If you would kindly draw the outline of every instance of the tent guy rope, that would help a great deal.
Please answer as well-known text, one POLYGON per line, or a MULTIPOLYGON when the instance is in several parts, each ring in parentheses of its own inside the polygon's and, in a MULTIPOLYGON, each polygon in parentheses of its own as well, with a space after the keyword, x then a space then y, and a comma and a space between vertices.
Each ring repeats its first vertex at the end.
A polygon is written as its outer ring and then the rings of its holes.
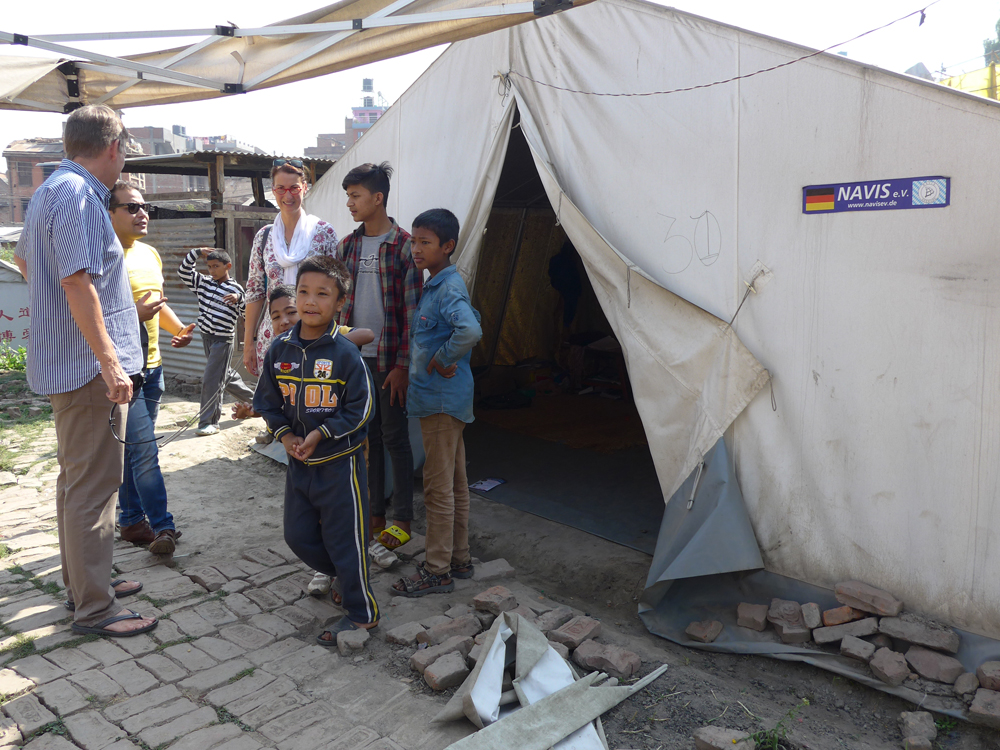
POLYGON ((538 80, 512 69, 506 74, 500 74, 500 91, 504 93, 509 89, 509 76, 515 76, 538 85, 565 92, 591 96, 614 97, 640 97, 672 94, 709 88, 738 81, 783 68, 815 57, 879 31, 919 14, 920 18, 919 26, 924 24, 927 9, 941 1, 934 1, 899 18, 875 28, 870 29, 849 39, 791 60, 773 66, 730 78, 713 82, 661 91, 639 92, 595 92, 569 88, 538 80))

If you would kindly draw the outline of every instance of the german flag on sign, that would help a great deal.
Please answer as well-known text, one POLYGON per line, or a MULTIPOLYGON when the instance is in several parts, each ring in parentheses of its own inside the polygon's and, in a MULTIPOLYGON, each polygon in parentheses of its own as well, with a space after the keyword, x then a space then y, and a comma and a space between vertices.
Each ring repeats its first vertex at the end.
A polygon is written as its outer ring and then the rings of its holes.
POLYGON ((805 207, 805 212, 832 211, 835 207, 835 188, 831 187, 827 188, 812 188, 806 190, 805 207))

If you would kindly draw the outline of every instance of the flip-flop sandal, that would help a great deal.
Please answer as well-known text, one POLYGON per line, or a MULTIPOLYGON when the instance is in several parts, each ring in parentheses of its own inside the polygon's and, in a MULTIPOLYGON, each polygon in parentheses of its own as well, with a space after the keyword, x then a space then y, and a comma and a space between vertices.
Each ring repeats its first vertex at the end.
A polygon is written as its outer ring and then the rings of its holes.
MULTIPOLYGON (((115 597, 119 599, 139 593, 142 589, 143 585, 141 582, 137 582, 138 586, 135 588, 120 592, 116 591, 115 597)), ((65 608, 70 611, 75 611, 75 603, 69 600, 63 602, 65 608)), ((112 588, 128 581, 125 579, 116 579, 110 583, 112 588)))
POLYGON ((385 547, 391 551, 396 549, 404 545, 411 539, 411 535, 396 525, 393 525, 383 530, 381 534, 377 537, 378 541, 385 547), (385 536, 387 535, 398 542, 398 544, 386 543, 385 536))
POLYGON ((457 566, 452 564, 450 574, 450 578, 467 579, 471 579, 474 575, 474 567, 471 562, 464 565, 457 566))
POLYGON ((409 598, 418 598, 434 593, 445 593, 453 591, 455 587, 454 580, 449 579, 448 583, 442 583, 444 577, 429 573, 421 562, 417 567, 417 572, 420 576, 419 580, 413 580, 408 577, 402 578, 397 582, 404 588, 398 589, 394 584, 390 589, 390 594, 394 596, 401 596, 409 598))
POLYGON ((73 632, 79 634, 93 634, 111 637, 132 637, 152 630, 158 626, 158 620, 154 618, 152 623, 141 628, 129 631, 121 632, 106 629, 108 625, 118 622, 131 619, 143 619, 143 617, 130 609, 128 614, 121 614, 107 619, 94 626, 84 626, 74 622, 71 626, 73 632))
POLYGON ((390 569, 399 559, 393 551, 387 548, 376 539, 369 544, 368 553, 377 566, 383 569, 390 569))
MULTIPOLYGON (((363 630, 359 626, 354 623, 345 615, 331 628, 324 631, 316 637, 317 644, 327 648, 337 648, 337 636, 342 632, 349 632, 353 630, 363 630), (331 633, 331 638, 328 640, 321 637, 327 633, 331 633)), ((366 630, 371 632, 377 629, 378 624, 366 630)))

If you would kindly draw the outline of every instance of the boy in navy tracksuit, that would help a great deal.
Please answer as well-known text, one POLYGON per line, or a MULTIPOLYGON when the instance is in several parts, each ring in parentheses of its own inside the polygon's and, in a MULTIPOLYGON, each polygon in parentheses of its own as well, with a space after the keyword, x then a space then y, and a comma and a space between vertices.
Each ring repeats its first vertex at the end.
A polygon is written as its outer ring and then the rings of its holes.
POLYGON ((374 412, 374 386, 357 346, 341 335, 334 321, 343 304, 351 280, 343 262, 324 256, 309 257, 299 266, 296 287, 296 303, 300 320, 292 329, 276 338, 267 353, 252 406, 265 419, 269 431, 284 444, 289 460, 285 491, 284 524, 285 541, 298 557, 315 570, 338 578, 334 601, 341 597, 347 616, 316 638, 322 646, 336 647, 338 633, 360 628, 370 629, 378 625, 379 609, 369 585, 367 562, 369 510, 366 469, 362 450, 367 434, 367 425, 374 412))

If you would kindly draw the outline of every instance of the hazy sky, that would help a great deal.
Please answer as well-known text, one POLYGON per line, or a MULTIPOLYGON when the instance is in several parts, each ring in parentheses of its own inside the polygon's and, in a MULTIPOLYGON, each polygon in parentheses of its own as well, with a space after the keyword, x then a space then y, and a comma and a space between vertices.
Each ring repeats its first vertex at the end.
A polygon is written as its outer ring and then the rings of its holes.
MULTIPOLYGON (((375 87, 390 103, 396 100, 444 49, 440 47, 347 71, 250 94, 197 102, 128 109, 123 116, 129 127, 185 125, 189 135, 229 134, 273 153, 300 154, 304 147, 314 145, 317 132, 342 132, 344 117, 360 102, 362 77, 375 78, 375 87)), ((28 34, 139 30, 234 23, 242 27, 260 26, 318 8, 321 0, 285 0, 281 2, 210 0, 176 7, 197 8, 196 18, 188 20, 183 13, 170 13, 167 5, 100 5, 100 12, 82 12, 79 0, 46 0, 42 2, 11 2, 0 17, 0 30, 28 34), (158 9, 155 14, 142 12, 143 7, 158 9)), ((900 72, 921 61, 934 72, 943 66, 952 74, 982 67, 982 39, 993 36, 1000 11, 1000 0, 941 0, 929 7, 922 27, 914 17, 840 48, 852 58, 900 72)), ((825 48, 926 6, 928 0, 842 0, 833 4, 804 3, 799 0, 674 0, 670 5, 712 19, 816 48, 825 48)), ((59 137, 63 115, 44 113, 25 113, 0 110, 0 147, 22 137, 59 137)), ((194 43, 194 39, 158 39, 98 44, 71 43, 100 53, 122 55, 194 43)), ((48 56, 44 51, 0 45, 0 55, 17 54, 48 56)))

